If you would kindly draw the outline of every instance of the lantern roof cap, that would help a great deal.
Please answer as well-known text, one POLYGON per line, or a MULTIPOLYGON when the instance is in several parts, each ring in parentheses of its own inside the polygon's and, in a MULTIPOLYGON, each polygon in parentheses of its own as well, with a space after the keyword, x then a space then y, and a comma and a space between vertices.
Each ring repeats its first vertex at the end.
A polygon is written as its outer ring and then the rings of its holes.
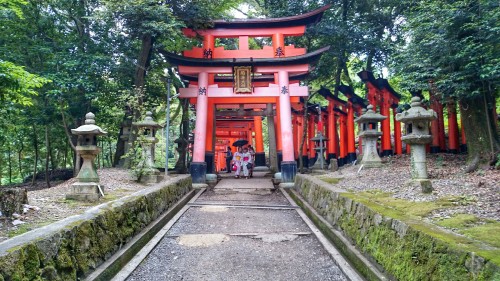
POLYGON ((431 109, 427 110, 421 106, 421 102, 420 97, 414 96, 411 100, 411 108, 396 115, 396 120, 404 123, 416 121, 431 121, 437 118, 437 115, 435 111, 431 109))
POLYGON ((71 129, 72 134, 77 135, 106 135, 107 133, 99 127, 100 126, 95 125, 95 115, 91 112, 90 112, 85 115, 86 121, 85 119, 85 124, 75 129, 71 129))
POLYGON ((160 128, 162 127, 162 126, 155 122, 152 117, 152 113, 151 111, 147 111, 146 114, 146 118, 145 116, 144 120, 137 122, 133 122, 132 126, 141 127, 160 128))
POLYGON ((388 117, 375 112, 373 109, 373 104, 372 106, 371 104, 367 106, 367 108, 366 112, 357 118, 355 120, 356 123, 368 123, 379 122, 386 119, 388 117))

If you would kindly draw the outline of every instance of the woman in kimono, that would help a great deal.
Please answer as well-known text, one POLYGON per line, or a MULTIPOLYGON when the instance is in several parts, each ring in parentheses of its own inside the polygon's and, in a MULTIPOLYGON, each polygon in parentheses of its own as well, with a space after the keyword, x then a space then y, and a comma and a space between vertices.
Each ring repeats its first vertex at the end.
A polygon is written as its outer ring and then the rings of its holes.
POLYGON ((243 157, 242 148, 240 147, 238 147, 237 152, 236 151, 233 155, 233 162, 236 167, 235 178, 239 178, 242 166, 243 157))
POLYGON ((252 155, 248 152, 248 148, 244 148, 243 150, 242 157, 242 161, 243 173, 246 179, 250 178, 249 177, 250 166, 252 162, 252 155))

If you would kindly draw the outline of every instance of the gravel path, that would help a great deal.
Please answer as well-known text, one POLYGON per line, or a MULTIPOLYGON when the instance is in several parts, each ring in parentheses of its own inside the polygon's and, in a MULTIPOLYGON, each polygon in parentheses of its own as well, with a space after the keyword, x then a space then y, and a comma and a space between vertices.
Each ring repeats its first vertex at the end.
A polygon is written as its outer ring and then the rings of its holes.
POLYGON ((287 200, 279 191, 274 193, 264 190, 273 188, 269 179, 241 179, 237 180, 223 179, 215 189, 200 196, 195 203, 219 203, 219 206, 190 207, 173 226, 155 248, 127 279, 128 281, 149 280, 295 280, 319 280, 347 280, 341 271, 296 211, 292 209, 254 209, 243 207, 233 208, 224 204, 232 204, 253 206, 258 205, 277 206, 289 205, 287 200), (237 185, 243 189, 219 189, 237 185))

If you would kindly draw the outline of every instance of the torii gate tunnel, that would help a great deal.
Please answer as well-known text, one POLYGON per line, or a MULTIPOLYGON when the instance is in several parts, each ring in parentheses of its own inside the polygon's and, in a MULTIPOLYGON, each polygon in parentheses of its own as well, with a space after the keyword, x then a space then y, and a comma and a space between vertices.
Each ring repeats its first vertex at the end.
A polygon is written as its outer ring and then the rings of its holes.
POLYGON ((196 117, 194 135, 193 157, 190 167, 193 183, 206 183, 206 173, 215 173, 214 159, 218 150, 232 140, 242 138, 250 139, 255 133, 256 165, 265 164, 264 148, 262 142, 262 116, 275 117, 276 127, 276 147, 280 156, 280 165, 283 182, 293 182, 297 168, 293 133, 292 124, 292 108, 301 108, 300 98, 309 96, 309 87, 299 85, 300 80, 304 78, 328 47, 307 53, 305 49, 285 44, 285 37, 290 36, 300 36, 304 34, 307 26, 318 22, 330 5, 321 8, 302 15, 284 18, 259 19, 227 21, 219 20, 213 22, 213 28, 203 30, 183 29, 183 33, 189 37, 201 36, 203 40, 203 47, 184 51, 182 56, 162 51, 171 64, 176 65, 179 74, 184 79, 189 81, 189 86, 180 90, 180 98, 189 98, 191 103, 196 105, 196 117), (215 47, 216 38, 238 38, 238 50, 227 50, 222 47, 215 47), (267 37, 272 39, 272 46, 265 46, 261 49, 249 49, 249 38, 267 37), (216 143, 216 136, 227 141, 216 143))

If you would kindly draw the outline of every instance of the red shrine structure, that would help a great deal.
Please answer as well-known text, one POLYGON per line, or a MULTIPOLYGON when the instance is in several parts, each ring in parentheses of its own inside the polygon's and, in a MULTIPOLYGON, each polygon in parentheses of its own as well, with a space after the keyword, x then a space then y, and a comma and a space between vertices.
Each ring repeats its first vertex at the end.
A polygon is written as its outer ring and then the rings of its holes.
MULTIPOLYGON (((381 124, 382 135, 379 147, 379 155, 386 156, 404 153, 401 138, 401 125, 395 118, 401 96, 393 90, 386 79, 374 77, 371 71, 362 71, 357 74, 367 87, 367 100, 356 95, 350 86, 341 85, 336 89, 348 99, 341 99, 326 88, 322 88, 317 92, 329 102, 325 108, 314 104, 304 104, 305 97, 309 95, 308 87, 300 84, 328 47, 307 53, 305 49, 285 44, 286 37, 304 35, 307 26, 319 22, 329 5, 305 14, 285 18, 251 19, 227 21, 223 20, 214 21, 212 28, 203 30, 183 29, 183 33, 189 37, 199 37, 203 39, 203 46, 184 51, 181 55, 161 51, 170 63, 176 66, 181 79, 189 82, 189 87, 180 89, 180 98, 188 98, 196 109, 196 118, 192 161, 190 167, 193 183, 206 183, 206 174, 213 174, 226 168, 224 157, 226 148, 237 140, 243 139, 255 145, 256 158, 254 163, 257 167, 266 165, 262 118, 267 117, 270 166, 282 172, 282 182, 293 182, 297 169, 297 160, 301 157, 306 166, 312 167, 317 158, 316 142, 310 139, 320 133, 328 139, 324 148, 327 164, 336 159, 339 167, 354 162, 359 154, 363 153, 361 140, 356 141, 354 118, 363 114, 363 110, 369 102, 377 112, 387 117, 381 124), (273 44, 260 48, 251 48, 249 38, 267 38, 273 44), (217 40, 228 39, 237 40, 237 50, 216 47, 217 40), (304 127, 307 122, 306 139, 303 148, 298 148, 304 136, 304 127), (308 107, 308 116, 304 116, 304 108, 308 107)), ((433 142, 428 147, 429 152, 455 152, 466 148, 465 135, 462 129, 460 144, 455 101, 447 102, 448 120, 448 151, 446 147, 446 139, 443 117, 443 106, 433 92, 433 85, 430 81, 431 107, 438 115, 438 119, 431 123, 433 142)))
POLYGON ((293 134, 292 117, 292 108, 301 109, 300 98, 309 96, 308 86, 302 86, 298 83, 308 74, 312 67, 329 47, 307 53, 305 49, 285 44, 286 37, 304 35, 307 25, 318 23, 330 4, 319 9, 301 15, 284 18, 250 19, 226 21, 222 20, 213 21, 213 28, 202 30, 184 29, 183 33, 189 37, 202 37, 204 46, 183 51, 183 56, 166 52, 162 52, 170 63, 177 66, 179 75, 189 82, 189 86, 180 90, 180 98, 189 98, 191 103, 195 105, 196 113, 192 162, 190 167, 193 183, 205 183, 207 173, 215 173, 216 166, 214 162, 219 150, 237 139, 251 139, 255 133, 256 166, 265 165, 265 157, 262 136, 262 116, 267 116, 270 136, 270 146, 272 151, 274 144, 278 154, 278 165, 282 175, 282 182, 293 182, 297 171, 296 157, 297 137, 293 134), (216 47, 217 38, 235 38, 239 41, 237 50, 227 50, 222 47, 216 47), (265 46, 261 49, 250 49, 249 38, 266 37, 272 39, 272 46, 265 46))

